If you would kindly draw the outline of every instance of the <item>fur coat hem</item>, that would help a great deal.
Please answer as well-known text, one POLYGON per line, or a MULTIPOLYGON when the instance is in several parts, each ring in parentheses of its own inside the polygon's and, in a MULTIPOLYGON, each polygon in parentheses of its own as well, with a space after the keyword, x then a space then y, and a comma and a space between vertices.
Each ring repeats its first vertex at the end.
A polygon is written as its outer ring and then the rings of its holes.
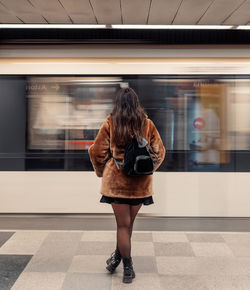
MULTIPOLYGON (((144 194, 140 196, 141 195, 137 195, 135 196, 131 195, 128 197, 123 197, 127 194, 123 192, 124 193, 114 193, 116 194, 110 193, 105 193, 105 194, 101 192, 99 193, 101 194, 108 197, 117 198, 132 198, 130 199, 144 198, 149 197, 154 195, 154 193, 150 194, 144 194)), ((139 194, 141 194, 140 192, 139 194)))

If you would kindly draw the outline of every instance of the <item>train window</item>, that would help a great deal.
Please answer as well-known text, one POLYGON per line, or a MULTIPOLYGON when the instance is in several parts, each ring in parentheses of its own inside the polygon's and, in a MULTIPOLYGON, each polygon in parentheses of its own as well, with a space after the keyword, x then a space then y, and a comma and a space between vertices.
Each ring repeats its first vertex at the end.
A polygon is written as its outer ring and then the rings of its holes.
POLYGON ((37 166, 39 169, 56 167, 56 169, 67 170, 75 170, 90 169, 90 165, 88 161, 87 150, 94 141, 100 127, 113 107, 113 102, 116 92, 120 87, 121 79, 118 77, 29 77, 27 84, 28 118, 28 128, 27 149, 31 157, 36 153, 43 157, 36 160, 31 158, 29 164, 34 170, 37 166))
POLYGON ((141 75, 99 76, 46 76, 0 76, 1 94, 0 151, 1 164, 0 170, 92 170, 87 150, 94 140, 102 123, 112 110, 115 96, 120 87, 128 85, 135 89, 145 110, 156 125, 166 149, 166 157, 159 170, 164 171, 250 171, 249 159, 250 149, 250 106, 249 97, 250 81, 249 76, 227 76, 207 75, 196 76, 141 75))
POLYGON ((75 151, 88 149, 96 135, 102 123, 106 118, 107 114, 111 111, 113 104, 113 100, 119 84, 118 82, 119 78, 89 78, 85 77, 79 78, 46 77, 40 78, 30 77, 27 86, 27 95, 29 111, 28 122, 29 125, 28 130, 28 149, 75 151))
POLYGON ((219 80, 211 77, 205 78, 193 78, 189 77, 185 78, 177 78, 162 76, 154 76, 149 79, 142 77, 136 82, 143 102, 145 107, 157 125, 167 150, 166 162, 160 168, 164 170, 183 171, 212 171, 231 170, 232 162, 228 148, 232 142, 228 137, 227 126, 227 115, 228 101, 227 96, 231 88, 234 87, 234 82, 226 82, 222 79, 219 80))

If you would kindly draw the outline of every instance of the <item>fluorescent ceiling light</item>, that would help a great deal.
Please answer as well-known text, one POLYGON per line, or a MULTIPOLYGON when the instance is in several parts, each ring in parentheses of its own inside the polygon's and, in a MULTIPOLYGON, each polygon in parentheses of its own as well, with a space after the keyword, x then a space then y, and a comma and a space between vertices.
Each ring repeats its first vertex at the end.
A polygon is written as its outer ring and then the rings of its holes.
POLYGON ((0 24, 0 28, 59 28, 63 29, 67 28, 74 29, 83 29, 100 28, 106 28, 106 25, 91 25, 73 24, 0 24))
MULTIPOLYGON (((112 25, 98 24, 63 24, 0 24, 0 28, 42 28, 75 29, 93 29, 104 28, 113 29, 111 28, 118 29, 231 29, 236 27, 232 25, 130 25, 116 24, 112 25)), ((250 29, 249 26, 238 26, 237 29, 250 29)))
POLYGON ((236 27, 236 29, 240 29, 249 30, 250 29, 250 25, 240 25, 236 27))
POLYGON ((34 61, 26 62, 12 62, 15 64, 19 64, 23 65, 24 64, 35 65, 33 64, 40 65, 44 65, 49 64, 49 65, 53 64, 62 65, 69 64, 80 65, 85 64, 83 65, 87 64, 86 65, 92 64, 95 65, 99 64, 97 65, 106 65, 110 63, 106 62, 62 62, 58 61, 60 62, 54 61, 53 60, 50 62, 32 62, 34 61))
POLYGON ((230 29, 234 27, 231 25, 111 25, 112 28, 127 29, 230 29))

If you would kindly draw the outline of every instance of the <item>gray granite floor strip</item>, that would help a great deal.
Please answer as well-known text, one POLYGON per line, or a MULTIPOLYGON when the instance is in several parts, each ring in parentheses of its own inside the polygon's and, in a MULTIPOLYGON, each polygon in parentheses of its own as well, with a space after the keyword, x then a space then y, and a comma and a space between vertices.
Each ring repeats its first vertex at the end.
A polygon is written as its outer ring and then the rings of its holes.
MULTIPOLYGON (((114 214, 100 215, 76 214, 75 215, 57 214, 38 214, 34 215, 8 214, 0 214, 0 230, 3 229, 11 230, 12 229, 55 230, 116 230, 116 224, 114 214)), ((219 231, 229 231, 248 232, 250 228, 250 218, 240 217, 229 217, 225 218, 221 217, 161 217, 141 216, 139 212, 134 225, 134 230, 141 231, 219 231)))

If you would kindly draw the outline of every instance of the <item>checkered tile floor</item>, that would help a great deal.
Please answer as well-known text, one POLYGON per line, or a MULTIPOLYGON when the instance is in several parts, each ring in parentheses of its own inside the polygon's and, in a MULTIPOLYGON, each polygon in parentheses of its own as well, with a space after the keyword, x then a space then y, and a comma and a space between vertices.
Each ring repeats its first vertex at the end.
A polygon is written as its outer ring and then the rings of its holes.
POLYGON ((220 289, 250 289, 250 233, 240 232, 198 232, 134 231, 132 238, 132 255, 136 277, 131 284, 122 284, 122 262, 112 276, 106 269, 106 260, 114 250, 116 245, 116 231, 31 231, 26 230, 10 231, 0 231, 0 290, 10 289, 17 290, 55 290, 60 289, 64 290, 87 289, 97 290, 132 289, 154 290, 163 289, 177 290, 190 289, 220 289))

